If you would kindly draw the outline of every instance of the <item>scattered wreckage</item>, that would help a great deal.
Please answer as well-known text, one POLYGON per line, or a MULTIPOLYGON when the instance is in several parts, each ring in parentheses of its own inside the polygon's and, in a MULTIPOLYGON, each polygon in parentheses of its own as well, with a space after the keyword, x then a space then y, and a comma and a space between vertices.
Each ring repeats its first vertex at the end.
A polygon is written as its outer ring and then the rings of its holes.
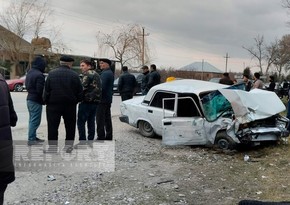
POLYGON ((289 133, 286 128, 288 123, 288 119, 280 115, 286 108, 277 95, 273 92, 257 89, 252 90, 249 92, 244 91, 244 84, 229 86, 205 81, 184 79, 163 83, 151 88, 146 96, 141 96, 125 101, 120 104, 120 108, 121 112, 120 121, 127 123, 132 126, 138 128, 142 136, 151 137, 158 135, 162 136, 162 142, 166 145, 216 145, 222 149, 234 149, 237 144, 241 144, 258 145, 262 142, 276 141, 288 137, 289 133))

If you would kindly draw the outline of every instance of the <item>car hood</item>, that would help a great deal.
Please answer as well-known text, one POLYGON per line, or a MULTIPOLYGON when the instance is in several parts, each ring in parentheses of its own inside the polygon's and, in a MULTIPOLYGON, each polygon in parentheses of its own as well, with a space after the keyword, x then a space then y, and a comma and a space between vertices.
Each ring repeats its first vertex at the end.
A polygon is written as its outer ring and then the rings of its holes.
POLYGON ((277 93, 259 89, 254 89, 248 92, 241 90, 219 89, 223 96, 230 102, 232 107, 235 114, 236 119, 241 123, 245 123, 253 121, 270 117, 286 110, 285 106, 276 94, 277 93))

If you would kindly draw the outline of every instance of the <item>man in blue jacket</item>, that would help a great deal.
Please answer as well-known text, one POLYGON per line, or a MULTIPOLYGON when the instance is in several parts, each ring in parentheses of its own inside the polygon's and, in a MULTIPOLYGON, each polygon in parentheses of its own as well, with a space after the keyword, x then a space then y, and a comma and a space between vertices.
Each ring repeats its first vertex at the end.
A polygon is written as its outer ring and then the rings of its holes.
POLYGON ((0 75, 0 111, 1 115, 0 126, 0 179, 0 205, 2 205, 4 201, 4 193, 7 187, 7 185, 15 180, 15 175, 13 161, 13 147, 11 127, 16 126, 17 118, 16 112, 15 112, 8 86, 5 80, 1 74, 0 75))
POLYGON ((44 142, 44 140, 38 138, 36 132, 41 122, 43 100, 42 98, 45 80, 45 76, 43 75, 46 65, 46 63, 42 56, 36 56, 32 62, 31 68, 28 72, 26 76, 25 84, 28 92, 27 99, 27 106, 29 114, 28 140, 28 144, 29 146, 38 144, 44 142))
POLYGON ((100 68, 102 71, 100 75, 102 83, 102 95, 101 100, 98 106, 97 111, 96 119, 97 123, 97 140, 112 140, 113 138, 113 133, 111 115, 111 106, 113 95, 113 91, 114 75, 110 67, 112 62, 108 59, 101 59, 100 58, 99 63, 100 68))

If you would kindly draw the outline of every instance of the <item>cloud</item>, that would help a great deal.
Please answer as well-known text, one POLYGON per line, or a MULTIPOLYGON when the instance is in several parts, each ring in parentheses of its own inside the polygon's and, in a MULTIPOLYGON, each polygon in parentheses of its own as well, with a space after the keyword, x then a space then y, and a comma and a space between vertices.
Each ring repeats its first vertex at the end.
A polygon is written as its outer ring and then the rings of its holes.
POLYGON ((90 55, 97 51, 95 35, 98 31, 110 33, 116 26, 121 24, 136 23, 144 26, 145 32, 149 34, 146 39, 156 53, 156 64, 167 66, 180 67, 198 60, 204 60, 220 68, 224 67, 225 61, 224 57, 228 51, 230 58, 228 67, 241 71, 245 65, 252 64, 256 64, 250 58, 248 54, 241 46, 252 46, 257 35, 264 35, 266 42, 271 42, 278 38, 278 39, 289 32, 289 28, 286 25, 288 18, 286 9, 282 7, 281 1, 273 0, 211 0, 195 1, 181 0, 177 1, 159 0, 158 1, 152 0, 108 0, 104 1, 88 0, 61 1, 55 0, 50 0, 49 4, 55 11, 55 23, 63 23, 63 35, 73 48, 74 52, 80 51, 90 55))

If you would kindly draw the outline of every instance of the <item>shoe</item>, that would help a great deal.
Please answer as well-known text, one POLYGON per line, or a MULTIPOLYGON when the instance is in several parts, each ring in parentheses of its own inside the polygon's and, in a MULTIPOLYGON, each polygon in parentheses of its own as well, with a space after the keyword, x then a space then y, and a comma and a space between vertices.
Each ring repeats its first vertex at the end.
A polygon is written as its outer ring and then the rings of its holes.
POLYGON ((74 147, 71 145, 65 145, 63 149, 66 153, 71 153, 73 151, 74 147))
POLYGON ((93 140, 89 140, 87 143, 90 148, 93 148, 93 140))
POLYGON ((86 141, 80 141, 80 142, 72 147, 75 149, 86 149, 87 148, 87 144, 86 141))
POLYGON ((44 142, 46 141, 36 137, 36 141, 40 142, 44 142))
POLYGON ((37 145, 42 145, 43 141, 33 140, 35 141, 28 141, 27 144, 28 146, 37 145))

